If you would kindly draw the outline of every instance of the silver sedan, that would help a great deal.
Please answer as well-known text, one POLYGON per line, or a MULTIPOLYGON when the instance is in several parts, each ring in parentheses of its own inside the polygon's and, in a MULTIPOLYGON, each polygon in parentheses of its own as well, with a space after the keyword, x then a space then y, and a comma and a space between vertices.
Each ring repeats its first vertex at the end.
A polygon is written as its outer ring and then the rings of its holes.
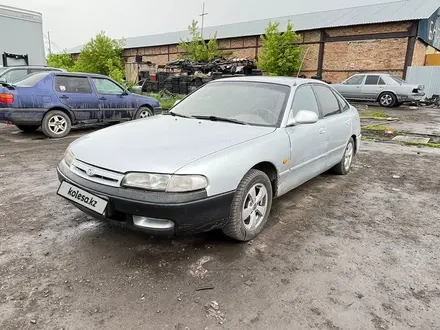
POLYGON ((156 116, 122 124, 94 132, 75 141, 70 145, 57 168, 60 186, 57 192, 87 214, 117 225, 151 233, 175 234, 200 232, 220 228, 227 235, 239 241, 251 240, 261 232, 268 219, 273 200, 318 175, 330 169, 341 176, 348 173, 361 142, 359 113, 333 88, 320 81, 277 77, 245 77, 212 81, 188 96, 175 106, 168 115, 156 116))
POLYGON ((390 107, 399 106, 406 102, 411 102, 420 101, 425 95, 423 85, 408 84, 403 80, 389 74, 378 74, 357 74, 352 76, 339 84, 333 84, 332 86, 342 94, 347 99, 352 100, 378 102, 382 107, 390 107))

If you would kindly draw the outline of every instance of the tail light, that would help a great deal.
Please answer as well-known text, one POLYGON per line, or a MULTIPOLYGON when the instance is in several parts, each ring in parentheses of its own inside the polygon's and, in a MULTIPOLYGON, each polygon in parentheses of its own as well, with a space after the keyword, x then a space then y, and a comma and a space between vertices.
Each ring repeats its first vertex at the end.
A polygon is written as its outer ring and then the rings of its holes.
POLYGON ((13 104, 14 102, 14 94, 0 94, 0 103, 7 104, 13 104))

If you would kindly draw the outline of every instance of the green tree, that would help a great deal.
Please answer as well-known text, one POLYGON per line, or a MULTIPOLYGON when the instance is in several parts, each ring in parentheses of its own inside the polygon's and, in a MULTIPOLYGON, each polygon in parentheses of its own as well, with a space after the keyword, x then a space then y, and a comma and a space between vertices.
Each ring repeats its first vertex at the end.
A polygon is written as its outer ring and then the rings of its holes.
POLYGON ((294 32, 292 23, 289 21, 286 31, 280 34, 278 22, 274 23, 270 22, 265 31, 265 35, 261 36, 262 42, 262 49, 257 64, 260 69, 272 76, 292 76, 300 70, 301 62, 301 56, 302 52, 300 46, 296 42, 300 37, 294 32))
POLYGON ((72 71, 74 67, 75 63, 75 62, 70 54, 67 54, 65 50, 62 54, 49 54, 47 58, 47 65, 51 67, 61 68, 66 70, 68 71, 72 71))
POLYGON ((123 45, 123 41, 118 41, 106 36, 104 32, 99 33, 99 34, 83 47, 78 59, 73 68, 74 71, 101 74, 106 75, 121 83, 123 82, 124 72, 125 72, 124 63, 122 59, 123 45))
POLYGON ((204 39, 199 31, 198 22, 193 20, 191 24, 188 28, 190 35, 190 39, 185 41, 181 40, 179 44, 184 53, 182 56, 183 58, 188 59, 192 61, 199 62, 211 61, 222 56, 228 55, 228 53, 224 52, 219 49, 216 37, 216 33, 207 43, 204 39))

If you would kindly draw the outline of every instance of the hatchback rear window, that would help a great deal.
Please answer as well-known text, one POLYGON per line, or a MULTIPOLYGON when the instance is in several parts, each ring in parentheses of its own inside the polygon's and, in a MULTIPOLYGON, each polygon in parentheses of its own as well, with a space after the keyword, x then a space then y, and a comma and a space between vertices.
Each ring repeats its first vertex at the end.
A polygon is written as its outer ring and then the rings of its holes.
POLYGON ((40 73, 35 73, 30 75, 16 83, 14 85, 18 87, 32 87, 34 86, 51 73, 49 72, 42 72, 40 73))

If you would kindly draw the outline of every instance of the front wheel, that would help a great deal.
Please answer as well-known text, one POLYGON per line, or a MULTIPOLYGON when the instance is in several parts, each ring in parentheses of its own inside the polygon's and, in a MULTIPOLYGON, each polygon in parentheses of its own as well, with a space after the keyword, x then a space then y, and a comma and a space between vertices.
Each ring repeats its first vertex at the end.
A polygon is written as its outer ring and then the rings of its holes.
POLYGON ((148 107, 140 107, 137 111, 134 118, 136 119, 140 119, 149 117, 153 116, 153 114, 152 110, 148 107))
POLYGON ((24 132, 31 133, 29 132, 34 132, 38 129, 40 125, 16 125, 17 128, 24 132))
POLYGON ((267 175, 261 171, 252 169, 246 174, 240 183, 237 189, 232 202, 228 224, 221 230, 228 236, 239 241, 249 241, 256 237, 262 230, 267 221, 271 209, 273 196, 271 183, 267 175))
POLYGON ((41 127, 44 134, 48 137, 55 138, 59 138, 67 136, 70 132, 71 128, 71 121, 68 115, 61 111, 57 110, 54 110, 47 112, 43 119, 41 127))
POLYGON ((397 103, 397 99, 395 95, 393 93, 387 92, 383 92, 379 97, 379 104, 383 107, 393 107, 397 103))
POLYGON ((333 169, 335 173, 340 175, 344 175, 348 174, 351 168, 353 160, 355 153, 355 146, 353 138, 351 137, 347 145, 342 159, 333 169))

